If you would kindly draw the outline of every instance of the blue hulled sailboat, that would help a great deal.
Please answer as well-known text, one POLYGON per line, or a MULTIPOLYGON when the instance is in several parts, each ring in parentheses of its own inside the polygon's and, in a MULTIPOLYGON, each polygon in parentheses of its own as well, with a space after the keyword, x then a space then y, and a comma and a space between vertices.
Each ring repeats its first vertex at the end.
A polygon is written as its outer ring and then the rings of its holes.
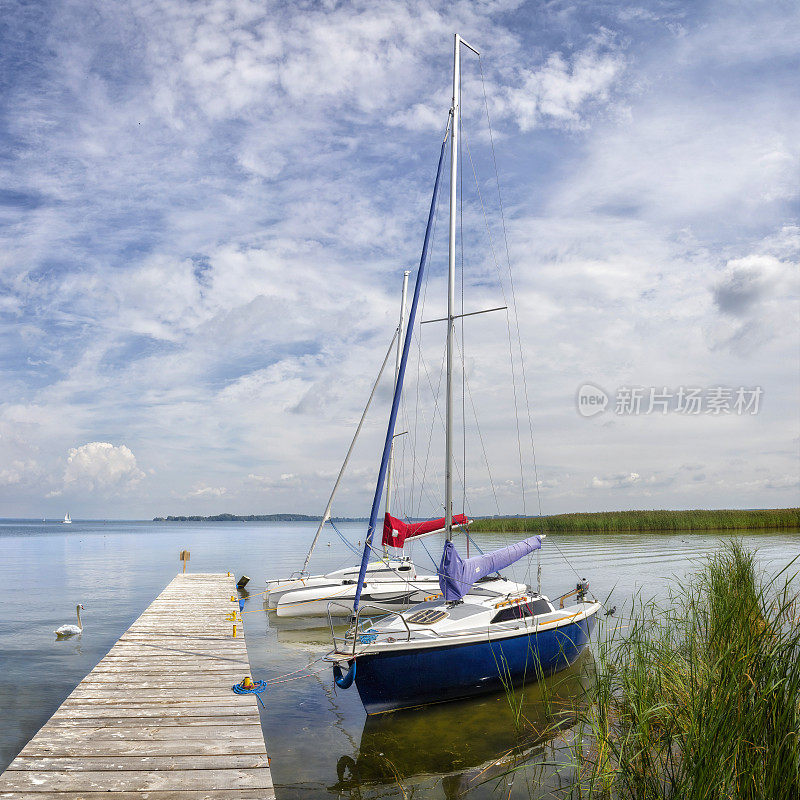
MULTIPOLYGON (((453 532, 464 517, 453 514, 453 375, 455 311, 456 199, 460 125, 460 64, 461 46, 478 53, 456 33, 454 49, 453 101, 441 149, 425 237, 404 342, 355 596, 352 625, 344 636, 334 636, 334 648, 326 657, 332 664, 335 681, 340 688, 356 687, 368 714, 448 701, 495 691, 552 674, 572 664, 586 647, 601 605, 590 597, 585 579, 555 602, 530 587, 509 582, 508 593, 480 592, 480 583, 541 548, 544 536, 535 536, 489 553, 462 559, 453 542, 453 532), (438 570, 439 593, 405 611, 388 613, 362 604, 362 594, 384 486, 425 267, 448 138, 450 143, 450 211, 446 366, 447 370, 445 450, 445 543, 438 570), (364 613, 377 611, 384 614, 378 622, 361 620, 364 613), (564 605, 566 597, 575 597, 569 606, 564 605)), ((335 613, 335 600, 329 605, 329 614, 335 613)))

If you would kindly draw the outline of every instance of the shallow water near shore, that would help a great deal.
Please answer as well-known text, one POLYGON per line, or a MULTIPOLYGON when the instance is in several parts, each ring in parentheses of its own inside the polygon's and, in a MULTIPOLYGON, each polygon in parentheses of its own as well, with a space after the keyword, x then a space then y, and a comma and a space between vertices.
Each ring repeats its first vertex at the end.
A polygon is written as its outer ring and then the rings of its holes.
MULTIPOLYGON (((467 794, 476 798, 508 796, 509 787, 499 788, 496 776, 521 762, 558 762, 570 734, 570 716, 557 714, 577 692, 593 659, 590 651, 571 669, 548 680, 545 687, 530 684, 516 700, 521 702, 521 736, 505 694, 366 719, 356 689, 336 690, 327 666, 317 661, 329 648, 331 637, 324 621, 280 621, 263 610, 261 591, 267 578, 284 576, 298 568, 316 526, 310 523, 188 523, 104 522, 44 523, 0 521, 0 771, 5 767, 180 568, 178 553, 190 549, 189 572, 224 571, 251 576, 243 620, 254 679, 288 675, 264 694, 263 727, 279 800, 330 796, 450 798, 467 794), (75 620, 75 604, 83 603, 84 634, 78 639, 55 641, 54 628, 75 620)), ((732 533, 650 533, 636 534, 551 534, 541 555, 544 592, 554 597, 573 587, 578 575, 589 579, 593 594, 621 610, 639 591, 643 597, 663 596, 670 576, 685 577, 732 533)), ((790 532, 741 532, 742 539, 758 552, 758 562, 768 574, 781 568, 800 552, 800 533, 790 532)), ((558 769, 518 772, 511 797, 548 796, 558 791, 558 769)), ((321 540, 311 568, 322 572, 354 561, 334 534, 321 540)), ((505 572, 515 580, 535 582, 536 558, 505 572)), ((510 542, 511 535, 480 533, 476 539, 485 550, 510 542)), ((363 539, 365 524, 338 526, 352 542, 363 539)), ((423 570, 433 568, 428 556, 421 547, 413 556, 423 570)), ((601 618, 599 627, 625 625, 618 616, 601 618)), ((428 540, 428 550, 439 553, 439 543, 428 540)))

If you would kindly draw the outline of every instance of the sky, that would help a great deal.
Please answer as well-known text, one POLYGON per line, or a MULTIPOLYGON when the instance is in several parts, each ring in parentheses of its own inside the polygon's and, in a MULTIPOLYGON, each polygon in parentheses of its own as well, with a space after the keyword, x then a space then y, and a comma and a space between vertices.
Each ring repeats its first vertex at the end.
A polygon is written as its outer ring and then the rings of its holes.
MULTIPOLYGON (((0 517, 146 518, 169 514, 321 513, 398 320, 402 271, 416 273, 452 86, 452 35, 457 31, 481 52, 481 61, 464 49, 457 301, 466 311, 510 307, 459 322, 456 379, 456 508, 475 515, 651 508, 781 507, 798 504, 799 491, 800 7, 796 2, 516 2, 297 2, 134 0, 128 3, 2 1, 0 47, 0 517)), ((443 324, 416 329, 400 418, 392 510, 400 516, 439 516, 443 505, 443 324)), ((335 515, 368 514, 392 395, 390 362, 334 505, 335 515)), ((419 321, 446 314, 447 187, 440 200, 419 321)))

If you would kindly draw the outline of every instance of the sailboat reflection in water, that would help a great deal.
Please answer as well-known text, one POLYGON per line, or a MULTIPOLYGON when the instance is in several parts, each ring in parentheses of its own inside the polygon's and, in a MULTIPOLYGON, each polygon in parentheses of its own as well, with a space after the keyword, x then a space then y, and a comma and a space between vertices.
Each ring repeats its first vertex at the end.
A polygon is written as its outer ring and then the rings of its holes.
MULTIPOLYGON (((471 594, 474 584, 540 549, 544 536, 533 536, 497 551, 463 559, 453 544, 453 375, 455 319, 466 315, 456 315, 455 282, 458 155, 460 143, 460 58, 462 45, 478 54, 456 33, 454 51, 453 98, 439 160, 424 242, 408 321, 353 605, 354 623, 343 637, 333 635, 334 649, 325 657, 332 663, 335 681, 341 689, 355 684, 367 715, 435 703, 496 691, 557 672, 571 665, 586 647, 601 604, 589 599, 587 582, 579 582, 574 592, 575 602, 565 608, 563 596, 557 609, 545 595, 526 586, 502 597, 471 594), (444 528, 446 539, 437 575, 442 597, 425 601, 405 611, 389 613, 377 623, 361 621, 361 599, 388 465, 425 268, 448 137, 450 142, 450 214, 446 359, 445 469, 444 528)), ((336 600, 328 605, 332 617, 336 600)))
POLYGON ((344 753, 336 761, 336 784, 329 787, 329 791, 344 791, 376 785, 394 785, 401 781, 413 791, 426 777, 448 779, 451 787, 460 788, 458 795, 521 765, 541 760, 553 766, 552 772, 561 772, 568 755, 559 755, 559 748, 569 748, 562 735, 575 723, 577 711, 574 699, 581 696, 595 667, 591 652, 588 648, 572 667, 549 679, 528 687, 522 692, 476 698, 457 704, 439 705, 396 714, 366 716, 357 750, 344 753), (421 747, 420 742, 435 742, 437 746, 421 747), (541 757, 549 749, 548 758, 541 757))

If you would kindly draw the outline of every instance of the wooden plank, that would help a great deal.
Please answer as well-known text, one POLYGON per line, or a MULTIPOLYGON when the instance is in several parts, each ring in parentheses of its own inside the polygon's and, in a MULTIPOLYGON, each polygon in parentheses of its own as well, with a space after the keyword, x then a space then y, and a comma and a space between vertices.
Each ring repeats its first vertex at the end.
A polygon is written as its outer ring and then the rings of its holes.
POLYGON ((1 800, 267 800, 275 797, 273 789, 237 789, 234 794, 229 790, 165 790, 149 791, 145 794, 137 791, 123 791, 111 793, 104 791, 75 791, 0 792, 1 800))
POLYGON ((190 727, 177 725, 165 726, 117 726, 68 728, 52 726, 46 726, 26 747, 38 742, 48 743, 59 743, 64 747, 85 742, 105 741, 128 742, 148 742, 180 740, 197 740, 204 739, 212 743, 225 737, 227 741, 238 739, 255 739, 262 738, 260 724, 250 723, 243 723, 235 726, 217 725, 194 726, 190 727))
POLYGON ((255 696, 234 696, 230 687, 250 671, 241 618, 236 616, 238 636, 233 638, 231 612, 239 609, 229 598, 236 593, 233 577, 191 574, 176 577, 125 633, 0 776, 0 800, 165 800, 274 800, 274 790, 255 696))
POLYGON ((212 681, 206 680, 203 685, 188 682, 179 686, 171 685, 171 676, 165 676, 166 680, 159 681, 155 676, 141 685, 129 685, 125 687, 121 682, 81 684, 69 697, 66 702, 87 698, 105 699, 119 703, 125 698, 133 699, 145 694, 154 694, 158 696, 172 699, 203 697, 211 698, 215 697, 224 698, 226 702, 232 700, 232 687, 231 678, 212 681))
POLYGON ((248 723, 248 717, 232 716, 189 716, 184 714, 170 717, 141 717, 97 718, 93 717, 77 719, 67 718, 51 719, 46 725, 62 729, 66 728, 81 727, 95 728, 100 727, 145 727, 143 728, 174 726, 213 726, 249 724, 256 728, 256 723, 248 723))
POLYGON ((233 768, 229 769, 199 769, 150 771, 144 770, 120 772, 116 771, 86 771, 66 773, 57 770, 36 772, 20 770, 7 770, 3 775, 2 792, 27 790, 33 793, 49 790, 62 792, 70 791, 98 790, 107 792, 124 791, 147 791, 193 789, 197 790, 218 789, 272 789, 272 783, 268 768, 261 767, 252 769, 233 768))
POLYGON ((194 753, 190 755, 116 756, 107 755, 85 756, 19 756, 8 771, 26 771, 45 772, 68 771, 75 772, 98 771, 140 771, 208 769, 255 769, 269 765, 266 753, 247 754, 203 755, 194 753))
POLYGON ((20 757, 79 757, 85 759, 97 756, 150 756, 183 755, 188 756, 266 754, 263 739, 232 739, 209 741, 207 737, 199 740, 185 741, 184 738, 163 739, 139 741, 107 739, 92 739, 92 756, 87 756, 86 742, 71 744, 60 739, 37 738, 27 745, 20 754, 20 757))

